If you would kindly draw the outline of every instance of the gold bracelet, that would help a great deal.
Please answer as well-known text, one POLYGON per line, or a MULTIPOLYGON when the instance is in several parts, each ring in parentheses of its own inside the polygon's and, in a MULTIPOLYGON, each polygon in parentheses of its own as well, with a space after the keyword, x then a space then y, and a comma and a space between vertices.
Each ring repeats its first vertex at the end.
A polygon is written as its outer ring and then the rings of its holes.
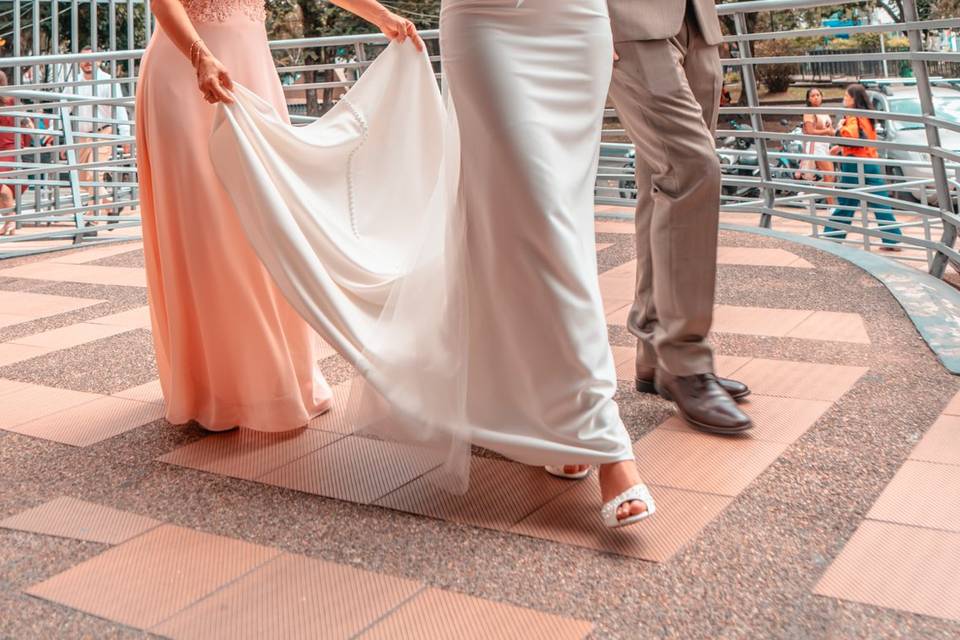
POLYGON ((196 68, 199 62, 201 52, 201 48, 203 44, 201 39, 197 39, 191 43, 189 51, 189 56, 192 67, 196 68))

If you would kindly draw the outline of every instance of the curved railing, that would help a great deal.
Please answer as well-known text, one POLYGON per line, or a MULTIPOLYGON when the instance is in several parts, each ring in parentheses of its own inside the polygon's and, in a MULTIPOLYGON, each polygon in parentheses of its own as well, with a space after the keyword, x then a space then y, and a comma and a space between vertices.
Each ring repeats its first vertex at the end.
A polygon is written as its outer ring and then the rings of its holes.
MULTIPOLYGON (((839 5, 866 6, 857 2, 838 3, 821 0, 765 0, 719 4, 718 11, 735 27, 724 43, 724 67, 741 79, 743 102, 722 107, 717 138, 724 174, 723 221, 777 228, 840 241, 839 232, 847 232, 845 241, 871 251, 885 240, 897 240, 902 252, 893 255, 942 276, 949 262, 960 263, 956 242, 960 177, 960 148, 952 146, 953 135, 960 135, 960 118, 934 110, 948 84, 929 77, 927 65, 960 65, 959 53, 923 51, 922 32, 960 27, 960 19, 917 20, 914 0, 904 0, 905 20, 895 24, 751 31, 748 16, 839 5), (825 83, 817 65, 831 65, 831 70, 866 60, 883 64, 904 61, 914 71, 911 83, 895 91, 916 91, 917 113, 883 113, 884 137, 876 141, 844 141, 849 144, 876 147, 880 160, 847 159, 856 171, 821 171, 801 176, 797 166, 804 160, 837 158, 804 153, 804 142, 837 142, 835 138, 804 135, 795 128, 804 113, 823 112, 832 116, 867 115, 830 102, 818 111, 798 103, 774 104, 759 99, 757 76, 767 65, 796 63, 813 70, 823 88, 840 86, 840 79, 825 83), (759 42, 831 37, 840 34, 906 32, 911 47, 904 51, 755 56, 752 48, 759 42), (833 199, 855 195, 854 216, 831 221, 833 199), (904 141, 889 133, 909 125, 923 127, 923 141, 904 141), (881 184, 868 184, 864 165, 882 166, 881 184), (896 222, 876 223, 875 212, 888 206, 896 222), (830 177, 847 181, 843 185, 825 180, 830 177)), ((111 79, 82 79, 75 71, 44 82, 0 88, 0 95, 13 96, 19 104, 0 107, 0 114, 37 122, 46 119, 53 146, 20 148, 1 179, 22 186, 14 207, 0 211, 12 215, 30 233, 0 239, 0 257, 60 247, 66 238, 81 242, 109 242, 117 237, 106 231, 138 225, 134 140, 114 132, 77 136, 84 123, 77 113, 84 102, 75 95, 79 85, 109 84, 112 98, 89 101, 111 105, 111 117, 94 118, 96 125, 118 125, 117 109, 125 108, 131 119, 136 70, 142 50, 7 58, 0 66, 23 69, 58 65, 74 70, 82 60, 92 60, 113 72, 111 79), (110 154, 105 158, 81 150, 107 146, 110 154), (95 238, 86 224, 97 223, 95 238)), ((361 35, 273 41, 271 45, 294 121, 309 121, 334 104, 386 43, 381 35, 361 35)), ((608 110, 595 198, 605 215, 633 216, 632 149, 612 109, 608 110)), ((879 100, 897 83, 878 80, 871 86, 879 100)), ((437 32, 424 33, 439 72, 437 32)), ((16 131, 36 138, 36 127, 0 127, 0 131, 16 131)))

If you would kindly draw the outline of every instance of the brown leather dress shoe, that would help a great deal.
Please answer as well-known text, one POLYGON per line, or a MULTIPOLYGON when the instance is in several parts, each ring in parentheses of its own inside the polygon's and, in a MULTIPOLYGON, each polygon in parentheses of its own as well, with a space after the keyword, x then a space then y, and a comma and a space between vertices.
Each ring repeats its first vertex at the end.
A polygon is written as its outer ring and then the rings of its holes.
MULTIPOLYGON (((738 401, 747 397, 751 394, 751 389, 745 384, 739 381, 727 378, 717 377, 717 382, 733 399, 738 401)), ((638 375, 635 381, 636 390, 641 393, 645 393, 655 395, 660 395, 654 382, 655 371, 650 369, 649 377, 638 375)), ((662 396, 667 400, 673 400, 667 396, 662 396)))
POLYGON ((680 415, 694 428, 711 433, 724 434, 737 434, 752 428, 753 424, 749 416, 742 412, 728 392, 723 389, 715 375, 711 374, 702 374, 687 376, 675 376, 658 369, 655 378, 655 386, 659 394, 674 401, 677 405, 680 415))

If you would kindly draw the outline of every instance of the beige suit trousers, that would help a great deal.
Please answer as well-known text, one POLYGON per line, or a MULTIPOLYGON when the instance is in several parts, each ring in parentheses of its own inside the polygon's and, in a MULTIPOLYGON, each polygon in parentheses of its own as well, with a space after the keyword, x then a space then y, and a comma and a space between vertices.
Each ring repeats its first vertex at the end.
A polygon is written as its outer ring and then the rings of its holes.
POLYGON ((620 58, 615 64, 610 95, 628 135, 636 145, 636 181, 638 190, 636 216, 637 279, 635 301, 628 317, 628 329, 639 338, 637 368, 660 367, 679 376, 713 372, 713 353, 706 339, 711 326, 715 292, 720 185, 720 166, 713 146, 722 80, 718 47, 706 43, 689 9, 679 33, 667 39, 622 42, 615 45, 620 58))

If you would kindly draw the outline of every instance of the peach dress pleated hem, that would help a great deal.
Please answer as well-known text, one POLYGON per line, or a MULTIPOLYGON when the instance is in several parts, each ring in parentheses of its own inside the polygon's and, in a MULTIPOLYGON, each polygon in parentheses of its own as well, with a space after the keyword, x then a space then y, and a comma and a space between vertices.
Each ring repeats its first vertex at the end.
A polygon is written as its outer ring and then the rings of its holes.
MULTIPOLYGON (((319 338, 278 292, 238 225, 235 210, 213 170, 207 146, 216 108, 202 100, 192 67, 159 27, 143 56, 136 98, 136 132, 146 273, 157 364, 169 422, 179 425, 193 420, 211 431, 240 426, 260 431, 284 431, 301 427, 331 406, 331 392, 318 367, 319 338)), ((221 22, 196 22, 198 33, 235 78, 285 114, 285 101, 268 46, 264 23, 238 11, 221 22)))

